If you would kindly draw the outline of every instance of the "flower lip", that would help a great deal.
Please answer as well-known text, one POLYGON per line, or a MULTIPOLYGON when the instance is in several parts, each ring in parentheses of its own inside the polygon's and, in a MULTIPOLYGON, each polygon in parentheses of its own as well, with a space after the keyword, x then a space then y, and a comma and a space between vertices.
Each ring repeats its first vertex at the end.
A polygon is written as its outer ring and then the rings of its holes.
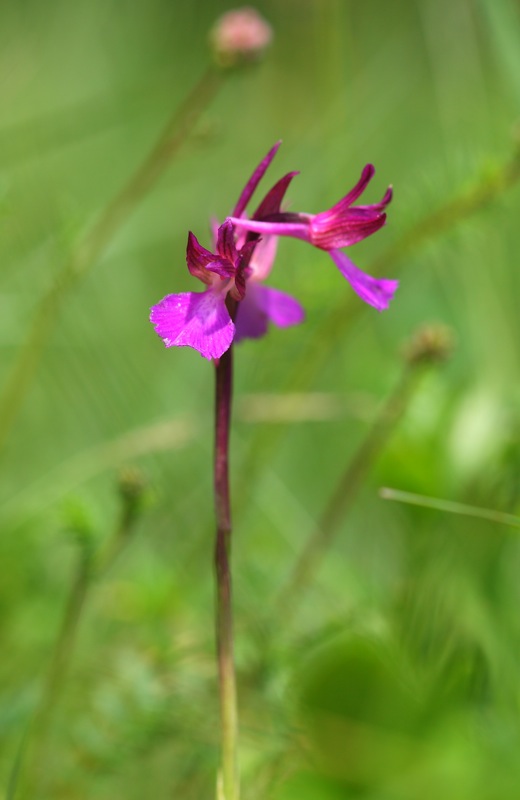
POLYGON ((179 346, 189 346, 199 351, 202 356, 209 360, 218 358, 231 346, 235 333, 235 326, 229 315, 223 293, 210 288, 203 292, 193 292, 168 295, 151 308, 150 319, 157 333, 163 340, 166 347, 179 346))

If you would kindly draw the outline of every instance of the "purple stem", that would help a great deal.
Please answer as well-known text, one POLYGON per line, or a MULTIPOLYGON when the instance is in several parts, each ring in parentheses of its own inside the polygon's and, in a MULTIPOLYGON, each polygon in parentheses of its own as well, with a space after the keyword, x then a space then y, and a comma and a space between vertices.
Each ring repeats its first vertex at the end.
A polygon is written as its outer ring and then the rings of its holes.
MULTIPOLYGON (((215 562, 216 578, 216 633, 221 713, 221 771, 219 777, 219 796, 224 800, 239 800, 237 759, 237 749, 238 731, 236 685, 234 658, 232 605, 232 586, 230 560, 231 546, 231 521, 229 479, 229 439, 232 397, 233 361, 232 346, 216 363, 215 445, 214 468, 214 481, 216 524, 215 562)), ((228 306, 232 319, 236 312, 236 302, 228 298, 228 306)))

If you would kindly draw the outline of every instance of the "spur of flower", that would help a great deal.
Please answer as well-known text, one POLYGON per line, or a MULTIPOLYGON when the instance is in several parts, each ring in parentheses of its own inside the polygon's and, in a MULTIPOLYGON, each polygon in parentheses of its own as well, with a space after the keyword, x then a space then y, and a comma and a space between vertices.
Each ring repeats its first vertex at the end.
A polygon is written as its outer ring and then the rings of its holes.
POLYGON ((288 173, 273 186, 250 217, 246 215, 246 208, 255 190, 274 157, 279 146, 277 142, 258 166, 244 188, 232 213, 214 233, 214 251, 207 250, 198 241, 193 233, 189 232, 186 259, 189 272, 207 285, 205 291, 168 295, 151 309, 150 320, 166 346, 191 346, 208 359, 217 359, 236 341, 246 338, 257 338, 266 333, 269 321, 281 328, 297 324, 303 320, 304 314, 302 307, 292 296, 261 284, 269 274, 273 265, 278 237, 287 236, 298 238, 329 254, 340 271, 363 300, 379 310, 386 309, 398 286, 395 280, 373 278, 357 268, 342 250, 374 233, 386 223, 385 210, 393 195, 390 187, 378 204, 354 206, 374 174, 373 165, 367 165, 355 187, 329 210, 316 214, 285 212, 281 207, 286 192, 296 172, 288 173))

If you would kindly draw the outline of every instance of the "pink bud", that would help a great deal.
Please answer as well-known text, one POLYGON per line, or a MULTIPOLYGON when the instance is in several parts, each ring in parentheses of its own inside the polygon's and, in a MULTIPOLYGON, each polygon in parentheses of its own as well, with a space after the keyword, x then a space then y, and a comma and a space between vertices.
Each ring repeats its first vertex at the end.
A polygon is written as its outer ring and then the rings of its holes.
POLYGON ((272 39, 272 28, 253 7, 245 7, 224 13, 216 22, 210 34, 210 41, 214 51, 215 57, 219 66, 226 68, 258 60, 272 39))

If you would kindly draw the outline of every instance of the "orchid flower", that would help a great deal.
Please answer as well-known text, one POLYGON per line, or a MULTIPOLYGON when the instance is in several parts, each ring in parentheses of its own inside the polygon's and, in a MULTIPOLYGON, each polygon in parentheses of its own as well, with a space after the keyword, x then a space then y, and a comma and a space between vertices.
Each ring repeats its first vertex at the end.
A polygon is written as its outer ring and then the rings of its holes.
POLYGON ((241 231, 248 231, 258 234, 295 237, 302 240, 320 249, 327 251, 342 274, 349 282, 356 293, 366 302, 381 311, 387 308, 398 286, 398 281, 387 279, 376 279, 359 270, 353 263, 340 249, 355 244, 379 230, 386 222, 385 210, 392 198, 392 188, 389 187, 380 202, 370 205, 352 206, 362 194, 375 173, 373 165, 369 164, 363 169, 359 182, 341 200, 328 210, 314 215, 306 213, 272 213, 257 214, 250 220, 244 217, 230 217, 231 222, 241 231))
MULTIPOLYGON (((236 341, 246 338, 258 338, 266 332, 269 320, 279 327, 285 327, 302 322, 304 314, 303 309, 293 297, 280 291, 259 285, 270 273, 276 250, 276 237, 265 237, 262 241, 257 234, 240 234, 235 244, 234 227, 228 218, 214 233, 216 239, 215 254, 202 247, 193 233, 189 233, 186 258, 189 272, 207 285, 206 292, 192 292, 168 295, 151 309, 150 320, 167 347, 176 346, 191 346, 209 360, 218 358, 236 341), (236 324, 231 318, 227 302, 227 296, 239 303, 236 313, 236 324)), ((258 166, 242 191, 233 213, 237 215, 242 214, 253 193, 279 147, 278 142, 258 166)), ((283 196, 295 172, 274 186, 261 203, 256 213, 278 213, 283 196)))
POLYGON ((250 218, 246 214, 246 208, 254 192, 278 150, 279 142, 269 152, 255 170, 243 190, 231 215, 214 232, 215 252, 205 249, 193 234, 189 232, 186 258, 189 272, 207 285, 205 291, 168 295, 151 309, 150 320, 166 346, 191 346, 208 359, 217 359, 236 341, 264 336, 270 321, 280 328, 300 323, 305 313, 295 298, 278 290, 262 285, 272 269, 278 236, 293 236, 328 252, 340 271, 363 300, 379 310, 386 309, 398 285, 398 281, 374 278, 360 271, 340 249, 355 244, 378 230, 386 221, 385 210, 393 195, 390 187, 379 203, 363 206, 352 205, 363 192, 374 174, 373 165, 367 165, 355 187, 331 209, 315 215, 281 211, 281 203, 296 172, 287 173, 271 188, 250 218))
POLYGON ((191 274, 207 285, 205 292, 192 292, 168 295, 151 309, 150 320, 167 347, 188 345, 196 349, 207 359, 219 358, 230 346, 235 334, 235 327, 226 304, 228 292, 235 301, 243 298, 245 291, 242 266, 248 261, 256 242, 246 243, 239 251, 235 245, 233 227, 228 220, 219 227, 215 254, 201 246, 193 233, 189 233, 187 249, 187 266, 191 274))

